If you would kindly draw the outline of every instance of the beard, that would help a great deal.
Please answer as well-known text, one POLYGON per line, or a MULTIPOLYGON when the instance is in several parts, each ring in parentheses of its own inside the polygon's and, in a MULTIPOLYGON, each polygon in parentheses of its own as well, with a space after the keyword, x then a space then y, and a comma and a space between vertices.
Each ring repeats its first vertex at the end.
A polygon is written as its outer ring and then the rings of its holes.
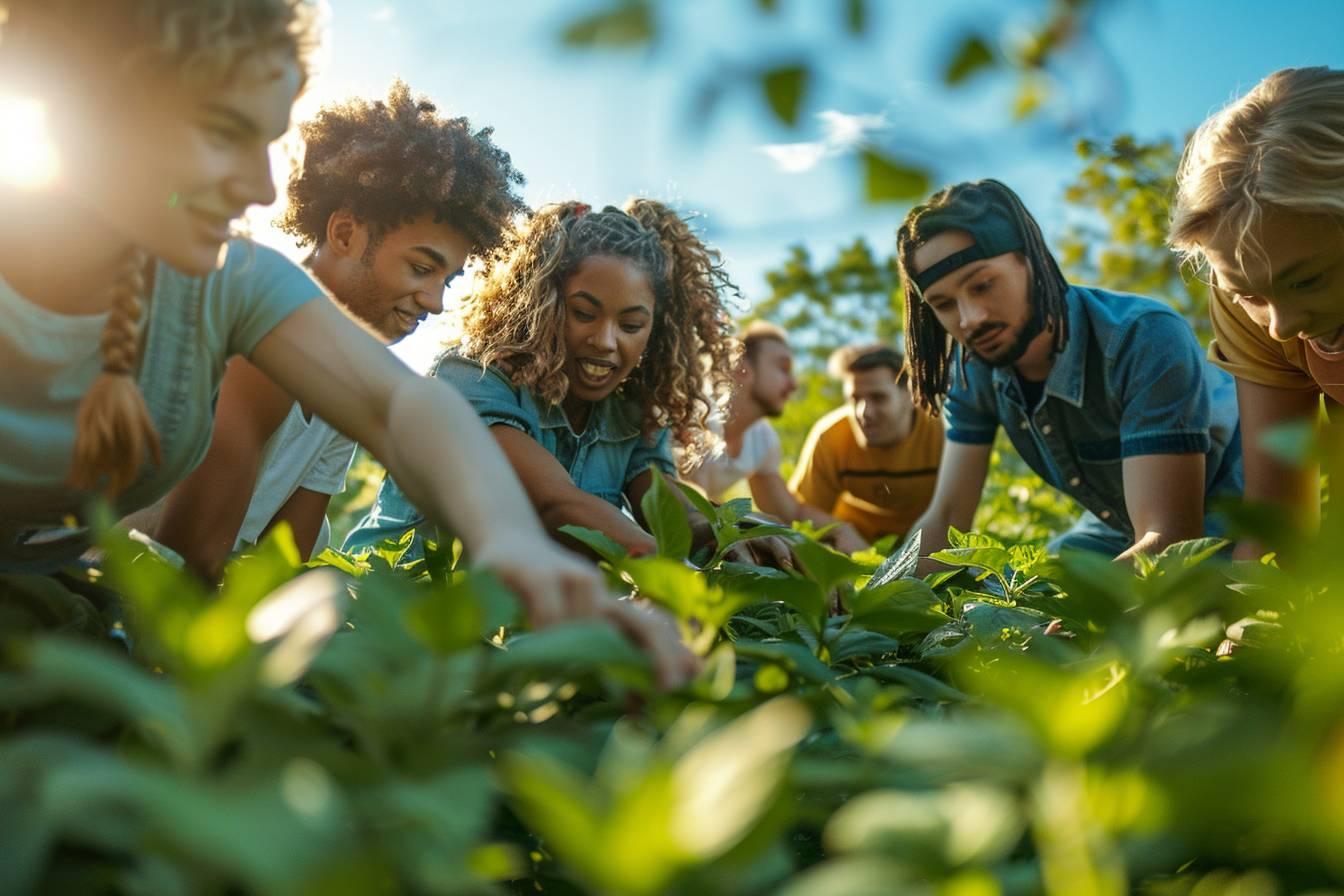
MULTIPOLYGON (((986 356, 972 349, 968 349, 969 353, 991 367, 996 368, 1006 367, 1015 364, 1026 352, 1033 340, 1045 330, 1044 316, 1038 302, 1029 299, 1030 303, 1026 319, 1020 324, 1014 333, 1011 343, 991 355, 986 356)), ((967 344, 973 343, 986 332, 986 328, 982 327, 967 338, 967 344)))
POLYGON ((761 411, 763 416, 769 418, 778 418, 783 414, 785 402, 781 400, 777 402, 770 397, 762 395, 758 389, 754 389, 751 396, 753 401, 761 411))

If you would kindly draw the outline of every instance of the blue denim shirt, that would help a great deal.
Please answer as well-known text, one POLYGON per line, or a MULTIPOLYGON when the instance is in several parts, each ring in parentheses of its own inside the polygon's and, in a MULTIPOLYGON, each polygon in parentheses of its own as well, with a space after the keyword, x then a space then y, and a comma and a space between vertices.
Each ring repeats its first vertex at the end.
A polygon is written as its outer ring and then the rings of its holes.
POLYGON ((1204 452, 1206 508, 1208 498, 1242 491, 1241 450, 1234 379, 1208 363, 1189 325, 1171 307, 1149 298, 1071 285, 1066 295, 1069 333, 1064 349, 1055 359, 1038 405, 1029 410, 1013 367, 992 368, 973 356, 966 359, 963 383, 954 357, 951 387, 944 406, 948 440, 968 444, 992 444, 999 424, 1028 465, 1049 484, 1066 493, 1108 525, 1132 539, 1134 532, 1125 504, 1122 471, 1123 458, 1156 454, 1204 452))
MULTIPOLYGON (((527 388, 515 387, 502 371, 450 352, 439 358, 432 373, 454 387, 467 399, 487 426, 509 425, 529 435, 561 463, 577 487, 616 506, 622 506, 625 488, 652 463, 668 475, 675 475, 668 430, 659 430, 651 441, 641 435, 641 414, 638 406, 613 395, 597 403, 583 432, 575 433, 561 407, 539 402, 527 388)), ((399 538, 410 528, 419 530, 407 560, 423 556, 422 537, 437 538, 434 526, 415 508, 390 476, 385 477, 373 506, 346 538, 342 549, 348 551, 375 546, 388 538, 399 538)))

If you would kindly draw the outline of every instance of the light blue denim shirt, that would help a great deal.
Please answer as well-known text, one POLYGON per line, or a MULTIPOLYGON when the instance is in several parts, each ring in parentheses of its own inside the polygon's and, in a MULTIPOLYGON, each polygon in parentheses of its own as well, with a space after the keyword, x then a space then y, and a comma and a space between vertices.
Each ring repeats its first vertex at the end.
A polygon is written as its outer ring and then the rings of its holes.
MULTIPOLYGON (((502 371, 450 352, 439 358, 432 373, 461 392, 487 426, 508 425, 528 434, 561 463, 577 487, 618 507, 623 505, 625 488, 652 464, 668 475, 675 475, 668 430, 662 428, 650 438, 642 436, 640 407, 613 394, 597 403, 583 432, 575 433, 561 407, 540 402, 527 388, 515 387, 502 371)), ((400 538, 410 528, 418 531, 406 560, 423 556, 422 537, 438 538, 434 527, 410 502, 392 478, 387 475, 371 509, 346 538, 343 549, 349 551, 375 546, 389 538, 400 538)))
MULTIPOLYGON (((1028 408, 1013 367, 992 368, 973 356, 966 359, 964 382, 958 370, 959 353, 953 360, 950 389, 944 407, 948 441, 970 444, 990 444, 1000 424, 1025 462, 1048 483, 1066 493, 1107 526, 1132 542, 1134 534, 1124 499, 1122 464, 1124 458, 1154 454, 1205 453, 1206 513, 1209 499, 1242 491, 1241 448, 1234 380, 1207 362, 1190 326, 1171 307, 1149 298, 1071 285, 1066 295, 1069 331, 1066 345, 1054 361, 1038 406, 1028 408)), ((1215 535, 1221 528, 1206 517, 1206 530, 1215 535)))

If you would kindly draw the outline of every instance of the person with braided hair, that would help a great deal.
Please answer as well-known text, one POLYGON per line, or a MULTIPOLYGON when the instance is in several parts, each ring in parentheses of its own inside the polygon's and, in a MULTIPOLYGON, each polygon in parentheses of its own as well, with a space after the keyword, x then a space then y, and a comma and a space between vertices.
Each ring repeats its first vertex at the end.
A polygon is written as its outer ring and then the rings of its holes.
MULTIPOLYGON (((394 82, 385 101, 354 98, 328 105, 299 127, 306 151, 291 175, 281 227, 313 250, 304 264, 349 315, 389 345, 409 335, 426 315, 442 311, 445 285, 460 273, 468 257, 491 250, 515 216, 527 210, 515 189, 524 182, 507 155, 491 142, 491 129, 473 131, 466 118, 445 118, 427 98, 413 96, 406 84, 394 82)), ((214 435, 202 464, 170 494, 160 519, 151 514, 132 521, 211 579, 217 578, 228 553, 254 543, 278 522, 288 522, 304 559, 328 544, 327 506, 331 496, 341 491, 355 450, 354 443, 301 406, 245 359, 231 359, 220 390, 214 435)))
POLYGON ((1151 299, 1067 284, 1034 219, 1011 189, 994 179, 947 187, 909 212, 897 233, 897 255, 906 297, 906 341, 913 395, 920 406, 945 420, 943 459, 929 508, 911 530, 922 532, 922 551, 927 554, 945 547, 948 526, 969 529, 984 485, 996 432, 1000 426, 1028 465, 1049 484, 1074 498, 1086 510, 1082 518, 1050 546, 1098 551, 1121 557, 1156 552, 1176 541, 1220 533, 1220 524, 1209 503, 1241 491, 1241 456, 1236 404, 1230 377, 1207 363, 1190 327, 1171 307, 1151 299))
MULTIPOLYGON (((461 342, 437 360, 434 375, 455 385, 475 407, 520 478, 548 530, 560 539, 567 524, 599 530, 637 556, 655 549, 653 537, 639 523, 641 498, 653 484, 653 469, 674 476, 672 442, 682 445, 686 464, 696 463, 711 444, 706 419, 714 401, 726 398, 738 349, 723 293, 731 288, 716 251, 706 247, 674 209, 651 199, 633 199, 622 208, 593 209, 575 201, 545 206, 513 232, 489 258, 484 279, 465 304, 461 342)), ((346 539, 345 550, 364 549, 417 529, 410 556, 421 554, 423 537, 440 537, 391 475, 385 479, 374 506, 346 539)), ((787 546, 779 540, 753 540, 741 558, 779 565, 792 562, 787 546)), ((713 540, 706 520, 689 508, 696 545, 713 540)))
POLYGON ((336 307, 304 271, 275 252, 230 235, 230 224, 249 207, 275 200, 268 147, 285 131, 316 39, 312 2, 296 0, 0 0, 0 85, 42 103, 59 163, 53 180, 30 192, 0 186, 0 357, 7 359, 0 399, 0 603, 8 632, 31 600, 35 578, 68 572, 88 542, 82 526, 92 499, 102 494, 120 516, 150 505, 185 477, 207 451, 215 399, 228 357, 243 356, 305 407, 372 451, 433 516, 459 529, 472 562, 492 570, 517 593, 535 625, 580 615, 609 619, 648 648, 662 683, 683 681, 695 664, 666 621, 608 596, 598 569, 556 546, 545 534, 521 486, 462 397, 444 384, 417 376, 336 307))

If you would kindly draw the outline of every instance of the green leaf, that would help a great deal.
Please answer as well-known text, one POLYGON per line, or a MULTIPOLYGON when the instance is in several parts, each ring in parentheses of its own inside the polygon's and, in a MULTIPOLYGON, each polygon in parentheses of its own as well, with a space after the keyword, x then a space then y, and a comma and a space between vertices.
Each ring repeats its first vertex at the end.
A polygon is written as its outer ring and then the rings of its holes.
POLYGON ((850 34, 856 36, 861 35, 868 29, 868 5, 867 0, 845 0, 845 25, 850 34))
POLYGON ((653 476, 651 486, 641 500, 641 509, 645 520, 650 527, 655 538, 660 555, 678 560, 687 560, 692 544, 692 536, 686 509, 660 470, 650 466, 653 476))
POLYGON ((454 582, 429 589, 405 608, 407 626, 424 644, 437 654, 446 655, 478 645, 496 630, 515 621, 518 614, 518 604, 511 592, 490 572, 474 571, 454 582))
POLYGON ((874 589, 893 581, 915 575, 918 563, 922 532, 916 531, 902 545, 899 550, 889 555, 877 569, 865 586, 864 590, 874 589))
POLYGON ((801 107, 810 84, 811 71, 803 65, 792 64, 767 70, 760 75, 761 86, 769 106, 777 119, 791 127, 796 125, 801 107))
POLYGON ((899 579, 877 588, 861 591, 849 598, 849 608, 854 622, 868 629, 894 637, 910 634, 924 634, 949 621, 940 599, 928 585, 919 579, 899 579))
POLYGON ((800 644, 785 641, 767 642, 739 639, 733 643, 738 656, 776 663, 806 681, 820 685, 834 684, 835 675, 829 667, 800 644))
POLYGON ((628 556, 628 551, 621 545, 604 533, 597 530, 570 524, 559 527, 558 531, 582 543, 604 560, 614 565, 618 564, 628 556))
POLYGON ((623 637, 611 625, 598 621, 575 621, 558 624, 540 631, 520 634, 508 640, 504 650, 491 653, 487 663, 488 677, 497 678, 523 672, 530 676, 563 675, 590 672, 616 673, 623 679, 648 684, 651 679, 651 666, 647 656, 623 637))
POLYGON ((867 571, 864 567, 849 557, 810 539, 804 539, 793 545, 794 554, 802 564, 806 575, 828 592, 840 584, 849 584, 867 571))
POLYGON ((892 664, 870 667, 863 670, 861 674, 883 681, 900 684, 908 688, 916 695, 927 700, 939 702, 962 703, 970 699, 965 693, 928 674, 906 665, 892 664))
POLYGON ((905 202, 923 198, 930 190, 930 180, 927 170, 900 162, 869 148, 862 152, 860 158, 866 201, 871 202, 905 202))
POLYGON ((651 5, 643 0, 626 0, 604 10, 573 20, 561 33, 561 43, 569 47, 606 48, 634 47, 651 43, 655 34, 656 26, 651 5))
POLYGON ((997 66, 997 60, 990 46, 980 34, 972 34, 964 39, 945 68, 943 77, 946 84, 950 86, 957 86, 978 72, 997 66))

